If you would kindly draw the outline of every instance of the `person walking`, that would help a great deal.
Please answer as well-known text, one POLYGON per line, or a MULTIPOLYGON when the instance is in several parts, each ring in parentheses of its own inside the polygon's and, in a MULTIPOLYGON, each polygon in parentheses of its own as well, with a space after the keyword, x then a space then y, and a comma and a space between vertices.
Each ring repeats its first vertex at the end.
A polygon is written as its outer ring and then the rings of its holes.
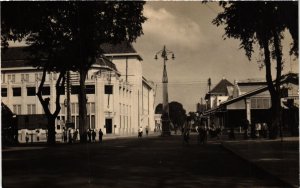
POLYGON ((248 132, 249 126, 250 124, 248 119, 245 119, 244 122, 244 128, 243 126, 244 130, 244 139, 248 139, 248 132))
POLYGON ((92 131, 92 142, 95 142, 96 137, 96 133, 93 129, 92 131))
POLYGON ((26 133, 25 140, 26 140, 26 144, 28 144, 29 140, 29 136, 27 131, 26 133))
POLYGON ((99 131, 99 142, 102 143, 103 135, 103 133, 101 129, 99 131))
POLYGON ((72 142, 72 135, 71 130, 70 128, 68 133, 69 141, 70 145, 72 142))
POLYGON ((148 127, 146 127, 146 134, 148 137, 148 131, 149 133, 148 127))
POLYGON ((63 140, 66 144, 67 140, 67 130, 64 126, 63 131, 63 140))
POLYGON ((91 136, 91 130, 89 129, 87 130, 88 142, 91 143, 91 138, 92 134, 91 136))
POLYGON ((76 129, 73 135, 73 142, 75 143, 77 140, 78 133, 78 129, 76 129))
POLYGON ((143 129, 144 128, 140 127, 138 133, 138 137, 141 138, 143 133, 143 129))

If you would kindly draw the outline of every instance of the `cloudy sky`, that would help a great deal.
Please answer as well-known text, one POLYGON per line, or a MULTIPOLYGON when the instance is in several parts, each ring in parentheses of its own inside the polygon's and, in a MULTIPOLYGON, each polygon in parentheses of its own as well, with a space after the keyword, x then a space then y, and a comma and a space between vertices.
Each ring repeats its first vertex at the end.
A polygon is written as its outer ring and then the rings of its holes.
MULTIPOLYGON (((163 63, 162 59, 155 60, 154 55, 166 45, 167 48, 175 53, 176 59, 167 61, 167 67, 169 82, 169 102, 176 101, 181 102, 187 111, 196 111, 196 103, 200 102, 200 98, 205 96, 208 91, 207 80, 211 77, 213 86, 219 82, 224 77, 233 83, 236 80, 240 80, 252 78, 264 79, 264 69, 259 70, 259 55, 254 55, 252 61, 247 60, 243 49, 239 49, 239 41, 234 39, 223 40, 224 28, 215 26, 211 22, 222 10, 215 1, 204 5, 200 2, 168 2, 147 2, 144 8, 144 14, 148 19, 143 25, 144 35, 140 37, 134 45, 135 49, 143 58, 143 73, 146 78, 153 81, 157 84, 157 92, 155 102, 157 104, 162 102, 162 87, 161 83, 162 75, 163 63)), ((285 60, 286 64, 284 72, 291 71, 290 63, 294 71, 298 71, 298 60, 290 61, 290 56, 286 55, 285 60)), ((286 53, 289 49, 289 44, 291 40, 288 33, 284 42, 287 47, 282 50, 286 53)))

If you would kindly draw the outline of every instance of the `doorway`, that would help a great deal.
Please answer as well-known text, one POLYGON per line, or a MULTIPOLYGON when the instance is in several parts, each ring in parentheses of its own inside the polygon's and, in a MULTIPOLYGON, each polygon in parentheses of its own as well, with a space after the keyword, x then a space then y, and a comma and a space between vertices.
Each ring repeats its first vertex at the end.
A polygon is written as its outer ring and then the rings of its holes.
POLYGON ((106 133, 107 134, 111 134, 112 132, 112 119, 105 119, 106 133))

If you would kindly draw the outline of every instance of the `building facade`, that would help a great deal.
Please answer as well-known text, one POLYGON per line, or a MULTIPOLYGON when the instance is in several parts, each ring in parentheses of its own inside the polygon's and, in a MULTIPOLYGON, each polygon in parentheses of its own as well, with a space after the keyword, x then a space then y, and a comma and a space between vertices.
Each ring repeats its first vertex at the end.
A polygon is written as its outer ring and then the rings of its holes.
MULTIPOLYGON (((268 89, 268 87, 265 81, 251 80, 245 80, 243 81, 236 81, 233 87, 232 93, 227 100, 222 102, 218 105, 211 109, 207 110, 203 115, 209 118, 213 119, 215 124, 219 124, 223 127, 230 128, 234 128, 243 127, 245 120, 248 120, 250 124, 263 123, 270 123, 272 118, 270 109, 271 107, 271 98, 268 89)), ((282 88, 281 101, 282 110, 283 128, 288 131, 289 131, 293 134, 297 134, 299 129, 299 91, 298 74, 292 73, 288 73, 290 74, 283 75, 281 81, 281 90, 282 88)))
MULTIPOLYGON (((144 128, 148 127, 149 130, 153 130, 155 125, 154 120, 154 108, 153 110, 154 94, 153 85, 142 76, 142 59, 132 46, 124 43, 116 45, 103 45, 102 48, 106 52, 104 57, 99 58, 89 71, 86 80, 87 104, 87 119, 88 127, 98 130, 102 129, 105 134, 113 134, 120 135, 137 134, 138 128, 142 126, 144 128)), ((23 49, 27 47, 14 47, 2 52, 1 63, 1 100, 6 105, 18 116, 37 115, 44 113, 40 102, 35 94, 37 91, 42 75, 42 71, 28 64, 27 54, 23 49)), ((78 93, 79 85, 79 74, 76 72, 71 72, 71 93, 70 102, 71 120, 77 129, 79 125, 78 93)), ((49 97, 50 101, 49 108, 53 113, 55 109, 55 86, 58 74, 54 72, 47 73, 43 91, 43 97, 49 97)), ((61 132, 65 124, 67 117, 66 94, 66 89, 60 95, 61 110, 57 119, 56 132, 61 132)), ((30 125, 31 121, 25 118, 25 123, 19 123, 20 129, 29 129, 40 128, 36 125, 30 125)), ((40 124, 41 128, 46 127, 40 124)))

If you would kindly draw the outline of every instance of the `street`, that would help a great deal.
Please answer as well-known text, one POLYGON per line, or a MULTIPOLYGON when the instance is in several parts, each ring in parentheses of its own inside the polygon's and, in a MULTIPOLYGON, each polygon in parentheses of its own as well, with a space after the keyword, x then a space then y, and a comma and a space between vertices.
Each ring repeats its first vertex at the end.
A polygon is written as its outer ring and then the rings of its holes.
POLYGON ((105 140, 103 144, 96 143, 67 145, 69 144, 60 144, 54 147, 25 147, 21 149, 2 152, 2 186, 6 188, 21 187, 44 187, 111 187, 139 187, 143 188, 148 187, 214 187, 285 187, 281 183, 250 165, 250 164, 224 149, 218 141, 210 141, 205 145, 197 145, 196 135, 192 135, 189 144, 183 144, 181 136, 177 135, 168 137, 158 137, 158 136, 138 138, 130 138, 110 140, 105 140))

